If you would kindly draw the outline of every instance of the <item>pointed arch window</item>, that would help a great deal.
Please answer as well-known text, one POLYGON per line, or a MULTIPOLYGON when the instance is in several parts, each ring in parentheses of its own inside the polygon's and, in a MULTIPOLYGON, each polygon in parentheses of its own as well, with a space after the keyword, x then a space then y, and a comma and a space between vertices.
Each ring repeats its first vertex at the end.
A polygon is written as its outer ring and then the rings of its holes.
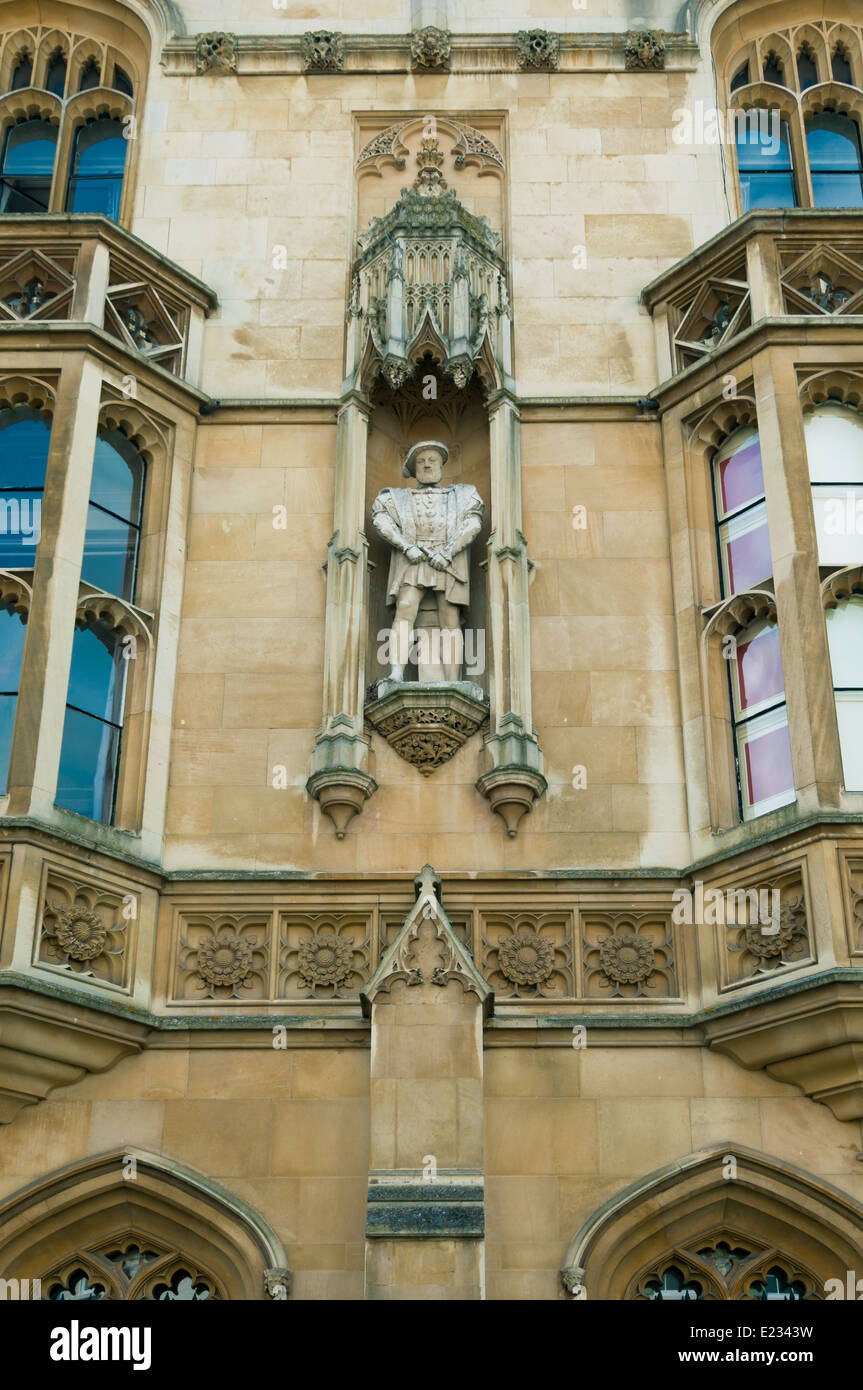
POLYGON ((806 139, 812 182, 815 207, 863 207, 863 160, 858 125, 849 117, 835 112, 825 111, 808 118, 806 122, 806 139))
POLYGON ((863 791, 863 595, 854 594, 826 612, 827 631, 845 788, 850 791, 863 791))
POLYGON ((95 89, 101 85, 101 71, 99 62, 94 56, 90 56, 83 65, 81 69, 78 87, 79 92, 95 89))
POLYGON ((736 145, 743 211, 764 207, 793 207, 797 205, 796 184, 793 167, 788 122, 778 120, 775 112, 758 112, 759 119, 752 119, 754 112, 747 112, 749 119, 737 123, 736 145))
POLYGON ((771 576, 772 568, 759 437, 757 432, 742 427, 733 433, 717 453, 713 463, 717 532, 723 595, 727 596, 752 587, 771 576))
POLYGON ((50 427, 45 417, 29 406, 17 406, 0 412, 0 569, 30 569, 34 566, 41 525, 41 513, 50 440, 50 427))
POLYGON ((853 86, 853 74, 850 59, 846 48, 840 43, 835 48, 832 55, 831 63, 833 79, 837 82, 853 86))
POLYGON ((34 119, 10 126, 5 139, 0 176, 0 213, 38 213, 48 211, 57 143, 58 127, 46 121, 34 119))
POLYGON ((56 799, 57 805, 99 822, 112 823, 119 763, 126 675, 128 663, 124 658, 122 634, 100 621, 92 621, 77 629, 74 637, 56 799))
POLYGON ((815 56, 810 46, 805 42, 800 48, 797 59, 797 68, 800 91, 805 90, 818 83, 818 71, 815 56))
POLYGON ((119 216, 127 143, 123 135, 124 126, 120 120, 104 117, 79 128, 76 134, 66 209, 73 212, 101 212, 116 221, 119 216))
POLYGON ((145 474, 145 464, 138 450, 121 432, 114 430, 100 435, 96 444, 81 576, 86 582, 128 601, 133 601, 140 540, 145 474))
POLYGON ((0 612, 0 791, 6 791, 13 730, 25 636, 25 616, 3 608, 0 612))
POLYGON ((819 564, 826 566, 843 566, 863 562, 863 417, 856 411, 837 403, 829 403, 818 407, 806 416, 804 426, 808 464, 812 489, 819 564))
POLYGON ((731 682, 732 710, 738 769, 738 781, 742 815, 746 821, 794 801, 795 794, 778 626, 774 622, 760 621, 753 624, 737 637, 733 659, 728 663, 731 682))
POLYGON ((61 49, 57 49, 50 57, 46 72, 45 86, 48 91, 62 98, 65 92, 67 72, 67 58, 61 49))
POLYGON ((11 84, 11 90, 22 90, 32 85, 33 65, 33 56, 28 52, 22 52, 13 69, 11 84))

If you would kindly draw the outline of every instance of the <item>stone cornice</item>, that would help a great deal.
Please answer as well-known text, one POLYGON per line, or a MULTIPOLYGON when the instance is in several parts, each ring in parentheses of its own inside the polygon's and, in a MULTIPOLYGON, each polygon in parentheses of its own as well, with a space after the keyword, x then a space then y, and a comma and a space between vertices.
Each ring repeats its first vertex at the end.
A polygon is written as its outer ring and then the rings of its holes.
MULTIPOLYGON (((525 76, 548 75, 519 65, 520 48, 515 33, 452 34, 450 67, 444 75, 430 69, 427 74, 415 71, 411 58, 411 35, 407 33, 361 34, 343 33, 341 46, 343 65, 335 75, 409 73, 415 76, 519 74, 525 76)), ((329 81, 330 73, 305 72, 303 34, 284 35, 232 35, 237 76, 270 75, 296 75, 329 81)), ((555 73, 627 71, 626 36, 625 31, 568 33, 555 31, 560 41, 559 65, 555 73)), ((167 76, 187 76, 196 72, 196 35, 171 39, 162 49, 161 62, 167 76)), ((699 48, 686 33, 665 33, 665 71, 692 71, 700 61, 699 48)))

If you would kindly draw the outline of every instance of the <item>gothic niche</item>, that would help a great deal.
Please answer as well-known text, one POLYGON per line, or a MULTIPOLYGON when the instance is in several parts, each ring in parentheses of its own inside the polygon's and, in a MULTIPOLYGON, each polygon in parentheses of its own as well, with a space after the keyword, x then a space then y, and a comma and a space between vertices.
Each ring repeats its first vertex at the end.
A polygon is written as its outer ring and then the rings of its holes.
POLYGON ((490 489, 487 416, 482 404, 509 346, 509 302, 499 240, 486 219, 472 216, 447 186, 437 139, 423 139, 416 157, 419 173, 387 216, 372 219, 355 267, 351 308, 355 360, 373 406, 367 460, 367 518, 370 570, 367 722, 426 777, 451 758, 487 721, 486 579, 485 570, 490 489))

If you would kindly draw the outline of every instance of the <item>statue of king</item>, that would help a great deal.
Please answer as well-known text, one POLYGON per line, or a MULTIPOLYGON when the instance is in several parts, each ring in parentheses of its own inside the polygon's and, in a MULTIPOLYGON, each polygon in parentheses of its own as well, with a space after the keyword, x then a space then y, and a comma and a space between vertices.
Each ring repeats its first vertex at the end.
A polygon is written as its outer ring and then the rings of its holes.
POLYGON ((404 461, 403 476, 416 478, 417 488, 384 488, 372 504, 372 524, 392 548, 386 602, 395 606, 394 639, 391 648, 391 679, 401 683, 410 654, 413 629, 423 597, 429 591, 435 593, 443 656, 440 666, 444 681, 459 681, 463 646, 461 611, 469 602, 469 547, 481 528, 484 503, 473 484, 440 485, 449 450, 441 441, 427 440, 411 446, 404 461))

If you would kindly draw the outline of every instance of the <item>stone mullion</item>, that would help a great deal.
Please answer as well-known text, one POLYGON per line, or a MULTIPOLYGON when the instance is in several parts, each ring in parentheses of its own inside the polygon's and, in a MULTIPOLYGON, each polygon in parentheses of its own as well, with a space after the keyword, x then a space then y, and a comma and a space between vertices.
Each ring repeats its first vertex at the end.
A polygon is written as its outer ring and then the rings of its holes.
POLYGON ((82 355, 74 358, 61 373, 52 428, 38 549, 33 582, 33 598, 22 664, 8 782, 10 815, 52 816, 59 766, 91 477, 101 391, 101 372, 97 363, 82 355))
POLYGON ((767 510, 794 776, 800 812, 838 804, 842 777, 837 723, 818 566, 817 547, 802 415, 793 356, 761 354, 753 363, 767 510))

